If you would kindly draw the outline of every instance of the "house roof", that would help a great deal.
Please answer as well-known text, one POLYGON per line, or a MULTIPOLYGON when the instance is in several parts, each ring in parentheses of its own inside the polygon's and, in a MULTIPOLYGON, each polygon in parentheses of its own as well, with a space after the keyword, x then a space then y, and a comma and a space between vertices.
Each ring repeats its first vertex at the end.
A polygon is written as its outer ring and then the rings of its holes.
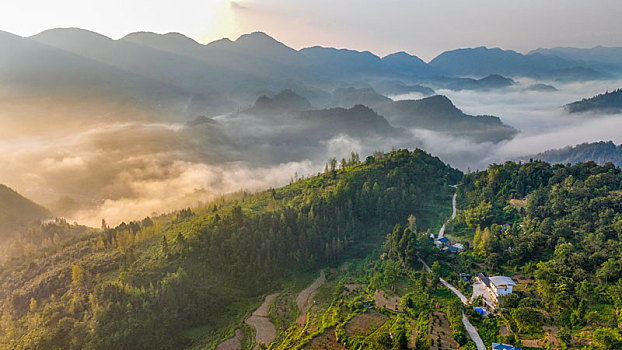
POLYGON ((511 345, 504 344, 492 343, 492 349, 495 350, 522 350, 521 348, 515 347, 511 345))
POLYGON ((440 242, 444 243, 449 242, 449 239, 446 237, 440 237, 442 238, 438 238, 437 241, 440 242))
POLYGON ((482 273, 478 273, 478 278, 488 287, 490 287, 490 281, 488 277, 487 277, 482 273))
POLYGON ((455 253, 459 251, 459 249, 454 246, 451 246, 448 248, 450 252, 455 253))
POLYGON ((516 284, 511 278, 504 276, 494 276, 489 278, 492 283, 496 286, 502 286, 509 285, 516 286, 516 284))

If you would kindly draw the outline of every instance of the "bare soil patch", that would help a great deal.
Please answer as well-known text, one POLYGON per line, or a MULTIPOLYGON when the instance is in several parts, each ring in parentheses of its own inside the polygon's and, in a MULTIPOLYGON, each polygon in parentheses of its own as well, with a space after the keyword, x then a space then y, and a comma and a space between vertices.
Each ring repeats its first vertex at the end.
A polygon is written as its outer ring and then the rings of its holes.
POLYGON ((451 335, 451 331, 450 324, 446 315, 444 312, 434 312, 431 317, 430 322, 430 350, 453 349, 458 349, 458 346, 453 339, 451 335))
POLYGON ((538 339, 521 339, 522 342, 524 347, 539 348, 544 348, 545 345, 543 341, 538 339))
POLYGON ((350 337, 367 337, 384 324, 388 319, 386 316, 374 311, 361 314, 357 315, 354 317, 346 324, 345 329, 346 335, 350 337))
POLYGON ((377 291, 374 295, 374 299, 376 306, 383 307, 389 310, 399 312, 403 311, 400 305, 401 296, 395 295, 387 296, 384 291, 377 291))
POLYGON ((268 314, 270 306, 278 294, 272 294, 267 296, 261 306, 249 317, 244 322, 255 329, 255 345, 254 349, 258 348, 258 343, 262 343, 268 345, 273 342, 276 337, 276 328, 268 318, 268 314))
POLYGON ((326 280, 324 271, 320 270, 320 275, 313 283, 306 288, 300 292, 296 299, 296 303, 298 307, 301 312, 301 314, 297 320, 297 325, 304 326, 306 323, 306 314, 310 308, 312 304, 313 298, 317 290, 326 280))
POLYGON ((561 341, 559 340, 558 335, 559 327, 553 326, 545 326, 541 328, 547 332, 546 339, 547 342, 552 344, 557 347, 558 346, 560 346, 561 341))
POLYGON ((362 284, 344 284, 344 286, 346 289, 346 291, 348 294, 351 293, 357 289, 363 286, 362 284))
POLYGON ((527 200, 528 199, 510 199, 509 202, 511 206, 519 208, 524 208, 526 204, 527 200))
POLYGON ((329 328, 323 333, 313 338, 310 343, 303 347, 306 349, 317 350, 322 349, 348 349, 344 345, 337 342, 335 335, 335 328, 329 328))
POLYGON ((499 327, 499 333, 498 331, 499 336, 506 336, 510 334, 508 327, 504 324, 499 327))

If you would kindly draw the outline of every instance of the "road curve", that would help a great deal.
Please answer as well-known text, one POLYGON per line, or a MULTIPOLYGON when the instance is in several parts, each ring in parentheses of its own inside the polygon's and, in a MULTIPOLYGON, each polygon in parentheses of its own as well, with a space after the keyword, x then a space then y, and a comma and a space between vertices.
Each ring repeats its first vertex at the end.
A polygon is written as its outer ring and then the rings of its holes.
MULTIPOLYGON (((487 349, 483 341, 479 335, 477 330, 470 322, 463 312, 462 321, 470 338, 473 340, 476 345, 478 350, 487 350, 487 349)), ((446 287, 452 291, 464 304, 468 306, 468 299, 456 288, 443 279, 439 278, 440 282, 446 287)), ((452 198, 452 214, 451 219, 448 219, 443 225, 439 231, 438 238, 444 237, 445 224, 451 220, 455 219, 457 211, 456 204, 456 198, 457 194, 455 192, 452 198)), ((431 272, 430 267, 418 256, 418 260, 423 264, 424 268, 427 272, 431 272)))
POLYGON ((441 238, 444 237, 445 230, 447 222, 456 218, 457 210, 456 203, 457 193, 454 193, 452 197, 452 213, 451 218, 446 221, 442 226, 439 231, 437 238, 441 238))
POLYGON ((444 279, 440 278, 439 277, 440 282, 444 285, 460 298, 460 300, 464 303, 462 304, 468 305, 468 299, 457 289, 452 285, 445 281, 444 279))

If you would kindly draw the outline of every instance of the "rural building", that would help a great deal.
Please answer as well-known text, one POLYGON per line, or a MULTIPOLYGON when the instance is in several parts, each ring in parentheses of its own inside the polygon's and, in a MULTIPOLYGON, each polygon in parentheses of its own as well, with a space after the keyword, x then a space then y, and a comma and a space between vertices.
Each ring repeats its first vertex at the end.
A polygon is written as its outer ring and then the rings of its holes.
POLYGON ((434 242, 436 248, 441 249, 445 247, 449 244, 449 239, 445 237, 440 237, 442 238, 435 239, 434 242))
POLYGON ((492 349, 495 350, 522 350, 521 348, 515 347, 511 345, 504 344, 492 343, 492 349))
POLYGON ((464 245, 460 243, 453 243, 449 248, 451 252, 456 253, 462 251, 464 249, 464 245))
POLYGON ((477 278, 484 284, 486 288, 489 292, 494 301, 498 302, 498 297, 506 295, 511 294, 514 286, 516 286, 515 282, 509 277, 503 276, 498 276, 488 277, 479 272, 477 278))

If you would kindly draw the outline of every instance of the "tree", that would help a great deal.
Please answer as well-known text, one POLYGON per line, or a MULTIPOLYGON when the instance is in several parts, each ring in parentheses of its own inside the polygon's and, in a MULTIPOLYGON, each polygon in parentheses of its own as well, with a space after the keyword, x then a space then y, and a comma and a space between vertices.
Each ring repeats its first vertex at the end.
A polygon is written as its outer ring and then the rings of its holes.
POLYGON ((410 214, 408 218, 408 227, 411 231, 416 232, 417 227, 416 222, 416 217, 412 214, 410 214))
POLYGON ((434 275, 438 277, 442 276, 441 275, 441 272, 442 270, 440 265, 438 261, 434 261, 434 262, 431 267, 431 270, 434 275))
POLYGON ((519 307, 511 310, 511 314, 514 319, 519 327, 519 330, 529 330, 537 328, 540 324, 542 320, 542 316, 540 312, 534 308, 528 307, 519 307))
POLYGON ((81 287, 85 285, 87 276, 85 275, 87 274, 84 268, 83 268, 79 265, 76 264, 72 265, 72 282, 75 287, 81 287))
POLYGON ((611 258, 604 262, 601 266, 597 273, 598 278, 605 283, 608 283, 609 281, 613 281, 617 280, 622 277, 622 264, 620 261, 613 258, 611 258))
POLYGON ((337 162, 336 158, 332 157, 330 158, 329 159, 329 170, 330 172, 334 172, 336 169, 337 162))
POLYGON ((622 335, 620 334, 620 330, 617 329, 599 328, 594 331, 593 335, 594 343, 602 349, 606 349, 617 350, 622 349, 622 335))
POLYGON ((33 297, 31 297, 29 305, 29 309, 31 312, 36 311, 37 307, 38 304, 36 299, 33 297))
POLYGON ((569 329, 566 327, 561 327, 559 330, 557 335, 559 339, 563 342, 567 344, 570 344, 572 338, 569 329))
POLYGON ((163 236, 161 244, 161 251, 164 256, 167 256, 169 253, 170 252, 168 242, 165 234, 163 236))

